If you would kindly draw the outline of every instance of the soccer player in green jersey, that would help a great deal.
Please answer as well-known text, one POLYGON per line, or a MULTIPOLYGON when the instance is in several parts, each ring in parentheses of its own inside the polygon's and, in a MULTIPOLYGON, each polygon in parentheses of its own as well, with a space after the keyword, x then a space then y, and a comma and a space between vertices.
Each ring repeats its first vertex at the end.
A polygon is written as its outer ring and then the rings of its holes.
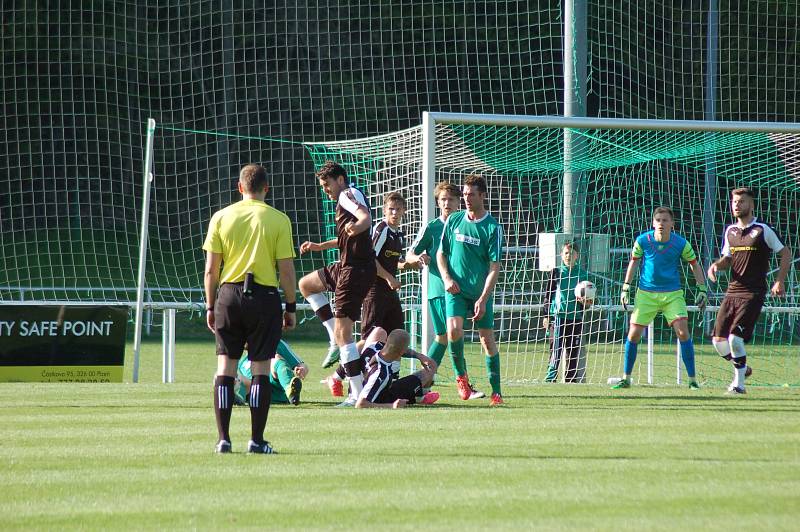
POLYGON ((451 214, 445 223, 440 247, 437 253, 437 263, 445 286, 448 343, 456 369, 458 387, 460 396, 464 400, 484 396, 479 392, 475 392, 470 385, 464 359, 464 320, 468 318, 473 320, 486 355, 486 366, 492 393, 490 405, 502 405, 503 401, 500 385, 500 358, 493 330, 494 320, 492 294, 499 275, 502 250, 502 230, 499 224, 487 211, 485 206, 487 187, 485 179, 478 175, 471 175, 466 178, 461 192, 467 209, 451 214))
MULTIPOLYGON (((280 340, 278 344, 275 357, 271 362, 269 377, 272 404, 291 404, 297 406, 300 402, 300 393, 302 389, 302 381, 308 373, 308 367, 284 340, 280 340)), ((243 356, 238 364, 236 381, 234 387, 235 403, 243 405, 248 403, 248 399, 252 377, 251 363, 248 356, 243 356)))
POLYGON ((645 329, 658 313, 662 313, 667 322, 672 326, 680 342, 682 358, 690 381, 689 388, 698 388, 695 375, 694 345, 688 329, 688 315, 684 294, 681 288, 680 269, 681 260, 689 263, 697 285, 696 305, 702 310, 707 304, 707 292, 703 271, 691 246, 685 238, 673 231, 674 221, 673 211, 667 207, 657 207, 653 213, 653 229, 638 236, 634 244, 621 293, 621 303, 625 309, 630 302, 629 292, 636 266, 641 264, 639 282, 625 348, 624 376, 613 388, 630 388, 630 377, 636 357, 638 344, 645 329))
MULTIPOLYGON (((428 267, 428 277, 427 294, 429 312, 435 337, 428 350, 428 355, 439 367, 447 349, 447 335, 445 293, 444 284, 435 259, 439 247, 444 226, 448 217, 459 209, 461 191, 457 186, 448 182, 440 182, 435 186, 434 193, 440 215, 421 229, 406 255, 406 267, 428 267)), ((454 369, 456 364, 454 359, 454 369)))

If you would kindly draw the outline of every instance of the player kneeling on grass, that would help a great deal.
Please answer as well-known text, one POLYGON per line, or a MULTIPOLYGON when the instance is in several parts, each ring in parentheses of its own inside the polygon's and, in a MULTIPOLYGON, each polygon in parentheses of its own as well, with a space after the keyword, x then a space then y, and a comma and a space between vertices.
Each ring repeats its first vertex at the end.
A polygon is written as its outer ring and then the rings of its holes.
MULTIPOLYGON (((272 360, 269 378, 272 405, 276 403, 298 405, 300 401, 300 393, 302 389, 302 382, 308 372, 308 368, 292 350, 285 341, 280 340, 277 347, 276 356, 272 360)), ((235 404, 240 405, 248 404, 250 386, 252 377, 251 368, 251 363, 248 357, 244 356, 239 360, 237 378, 234 386, 235 404)))
POLYGON ((363 354, 372 354, 367 367, 367 378, 355 404, 355 408, 402 408, 410 404, 432 404, 439 399, 439 392, 429 392, 423 395, 421 390, 430 386, 436 373, 437 365, 433 360, 425 355, 409 350, 410 335, 404 329, 395 329, 387 337, 382 329, 376 328, 370 336, 363 354), (418 359, 422 365, 421 369, 412 374, 398 379, 400 362, 402 357, 418 359))
POLYGON ((636 357, 638 344, 645 329, 660 311, 675 331, 681 345, 681 354, 690 382, 690 388, 698 388, 695 375, 694 345, 688 330, 688 313, 680 279, 680 265, 682 260, 690 264, 697 286, 696 304, 701 310, 705 308, 707 301, 707 292, 704 275, 691 246, 683 237, 672 231, 674 224, 673 211, 667 207, 657 207, 653 214, 653 229, 636 237, 621 294, 621 303, 626 310, 630 300, 629 291, 636 265, 641 262, 639 284, 634 303, 634 309, 631 315, 628 337, 625 343, 624 376, 613 388, 617 389, 630 387, 630 377, 636 357))

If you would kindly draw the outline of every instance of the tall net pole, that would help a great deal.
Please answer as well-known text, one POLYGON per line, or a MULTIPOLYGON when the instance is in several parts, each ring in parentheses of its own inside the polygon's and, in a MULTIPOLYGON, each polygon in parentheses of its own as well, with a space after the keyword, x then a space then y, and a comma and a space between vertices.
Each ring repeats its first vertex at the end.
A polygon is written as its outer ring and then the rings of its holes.
POLYGON ((134 383, 138 382, 140 352, 141 348, 141 336, 145 280, 149 216, 150 193, 153 179, 153 147, 156 124, 155 119, 149 118, 147 124, 147 131, 143 178, 143 186, 142 209, 139 254, 139 263, 137 279, 137 292, 135 316, 134 345, 134 355, 132 379, 134 383))
MULTIPOLYGON (((564 5, 564 117, 583 117, 586 113, 586 71, 587 49, 586 22, 587 15, 586 0, 567 0, 564 5)), ((570 234, 583 234, 585 208, 578 192, 578 187, 581 180, 581 173, 574 171, 574 161, 581 156, 584 144, 582 137, 565 128, 564 132, 563 217, 563 232, 570 234)))

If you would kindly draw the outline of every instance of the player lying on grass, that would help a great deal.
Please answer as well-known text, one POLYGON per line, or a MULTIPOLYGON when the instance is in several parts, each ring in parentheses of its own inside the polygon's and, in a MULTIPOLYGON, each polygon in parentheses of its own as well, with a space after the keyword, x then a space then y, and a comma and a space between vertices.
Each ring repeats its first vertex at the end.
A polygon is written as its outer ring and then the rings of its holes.
POLYGON ((696 389, 694 345, 688 329, 688 314, 681 284, 680 268, 682 260, 689 263, 697 285, 696 305, 702 310, 707 304, 707 291, 704 275, 694 251, 685 238, 673 231, 674 215, 670 208, 661 206, 655 209, 653 215, 653 229, 638 236, 635 241, 622 288, 621 302, 625 310, 630 302, 629 290, 636 266, 640 265, 639 285, 634 302, 634 309, 631 315, 628 337, 625 343, 624 370, 623 378, 613 388, 629 388, 631 384, 630 378, 636 358, 638 345, 644 330, 651 323, 658 313, 662 313, 667 322, 673 327, 680 342, 682 358, 690 381, 689 388, 696 389))
POLYGON ((364 385, 355 404, 355 408, 402 408, 408 405, 417 403, 425 405, 432 404, 438 400, 439 392, 428 392, 423 395, 423 388, 430 387, 438 366, 431 358, 409 349, 410 336, 404 329, 396 329, 387 336, 383 329, 377 327, 367 341, 367 345, 361 355, 369 358, 364 385), (423 368, 407 376, 399 379, 400 358, 415 358, 420 361, 423 368))
MULTIPOLYGON (((387 334, 385 329, 381 327, 374 327, 368 337, 362 340, 364 347, 361 351, 361 360, 363 365, 365 380, 370 367, 370 361, 386 344, 387 334)), ((344 369, 340 364, 335 371, 320 381, 320 384, 326 384, 333 397, 344 397, 344 382, 347 378, 344 373, 344 369)), ((430 358, 407 348, 400 358, 415 358, 421 361, 426 361, 430 358)), ((422 387, 421 394, 417 394, 419 398, 424 397, 430 390, 429 379, 425 379, 426 386, 422 387)), ((400 367, 400 361, 396 360, 392 367, 395 377, 399 379, 400 367)), ((349 401, 336 405, 340 407, 351 407, 356 405, 355 401, 349 401)), ((423 367, 439 366, 431 357, 432 364, 423 362, 423 367)))
MULTIPOLYGON (((271 400, 272 404, 276 403, 298 405, 300 401, 300 395, 302 388, 302 382, 308 372, 308 368, 303 362, 291 349, 285 341, 279 340, 276 355, 272 360, 269 378, 271 390, 271 400)), ((240 360, 238 366, 238 372, 234 387, 235 404, 244 405, 248 403, 249 392, 252 376, 250 359, 244 355, 240 360)))

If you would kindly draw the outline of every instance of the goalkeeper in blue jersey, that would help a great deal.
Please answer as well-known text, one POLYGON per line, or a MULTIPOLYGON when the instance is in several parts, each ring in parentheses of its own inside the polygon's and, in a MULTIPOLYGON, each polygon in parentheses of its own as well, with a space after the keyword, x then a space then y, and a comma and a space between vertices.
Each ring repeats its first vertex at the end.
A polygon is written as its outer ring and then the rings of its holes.
MULTIPOLYGON (((296 355, 285 341, 279 339, 276 354, 272 361, 269 375, 270 389, 269 400, 273 403, 298 405, 300 401, 300 394, 302 387, 302 381, 308 373, 308 368, 300 358, 296 355)), ((248 404, 248 399, 252 376, 249 357, 245 356, 239 360, 237 376, 234 387, 235 403, 239 405, 248 404)))
POLYGON ((653 229, 638 236, 634 244, 621 293, 621 302, 626 311, 630 301, 630 287, 636 266, 640 264, 639 286, 635 297, 625 349, 623 378, 613 388, 629 388, 631 384, 630 376, 636 359, 638 345, 644 330, 659 313, 663 314, 667 322, 673 327, 680 342, 682 358, 690 381, 689 386, 693 389, 699 388, 695 376, 694 345, 688 330, 688 314, 680 277, 681 260, 689 263, 697 285, 696 304, 702 311, 708 301, 704 275, 694 251, 685 238, 672 231, 674 224, 673 211, 667 207, 657 207, 653 214, 653 229))

